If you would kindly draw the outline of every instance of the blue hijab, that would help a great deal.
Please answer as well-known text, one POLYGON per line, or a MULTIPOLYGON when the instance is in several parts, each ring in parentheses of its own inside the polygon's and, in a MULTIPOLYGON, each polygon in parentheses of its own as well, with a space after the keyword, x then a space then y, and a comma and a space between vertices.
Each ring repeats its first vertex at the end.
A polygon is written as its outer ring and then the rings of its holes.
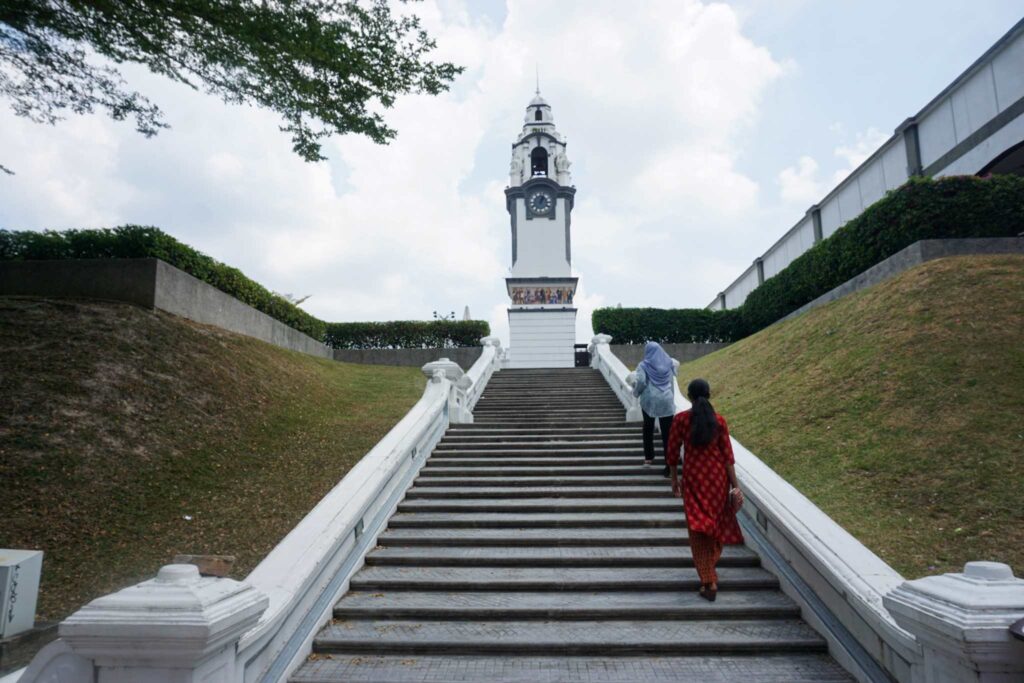
POLYGON ((674 372, 673 362, 658 342, 647 342, 644 351, 644 358, 638 366, 643 368, 650 384, 661 390, 670 389, 674 372))

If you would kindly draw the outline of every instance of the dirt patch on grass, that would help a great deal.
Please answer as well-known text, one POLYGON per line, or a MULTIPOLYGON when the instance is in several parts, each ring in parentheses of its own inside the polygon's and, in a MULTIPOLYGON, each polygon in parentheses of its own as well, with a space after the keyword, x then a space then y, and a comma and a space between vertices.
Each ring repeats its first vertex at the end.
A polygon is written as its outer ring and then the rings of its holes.
POLYGON ((700 375, 711 382, 715 407, 729 419, 732 434, 875 552, 907 577, 959 570, 965 561, 982 559, 1006 562, 1024 573, 1024 513, 1020 493, 1024 488, 1024 256, 974 256, 943 259, 919 266, 891 280, 765 330, 723 350, 680 367, 680 384, 700 375))
POLYGON ((177 553, 236 554, 235 576, 244 576, 409 409, 422 394, 424 380, 417 369, 344 364, 311 357, 158 312, 121 304, 0 297, 0 483, 6 515, 0 528, 0 547, 37 548, 46 551, 39 612, 44 619, 61 619, 90 599, 148 577, 177 553))

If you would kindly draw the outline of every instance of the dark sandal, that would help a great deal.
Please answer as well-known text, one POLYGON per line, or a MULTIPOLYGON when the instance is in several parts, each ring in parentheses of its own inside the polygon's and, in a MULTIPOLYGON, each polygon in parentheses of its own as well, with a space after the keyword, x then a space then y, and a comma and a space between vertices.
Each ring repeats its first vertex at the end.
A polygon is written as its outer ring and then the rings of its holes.
POLYGON ((715 602, 717 594, 717 589, 711 589, 710 586, 702 584, 699 592, 699 596, 710 602, 715 602))

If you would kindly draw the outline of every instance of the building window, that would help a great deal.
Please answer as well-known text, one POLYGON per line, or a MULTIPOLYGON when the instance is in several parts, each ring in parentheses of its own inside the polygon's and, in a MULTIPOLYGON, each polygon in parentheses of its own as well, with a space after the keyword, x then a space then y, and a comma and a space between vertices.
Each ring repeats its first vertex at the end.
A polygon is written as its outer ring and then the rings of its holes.
POLYGON ((543 115, 541 110, 537 109, 535 113, 535 121, 542 121, 543 119, 543 115))
POLYGON ((531 152, 531 175, 535 177, 538 176, 548 176, 548 155, 545 148, 538 146, 531 152))

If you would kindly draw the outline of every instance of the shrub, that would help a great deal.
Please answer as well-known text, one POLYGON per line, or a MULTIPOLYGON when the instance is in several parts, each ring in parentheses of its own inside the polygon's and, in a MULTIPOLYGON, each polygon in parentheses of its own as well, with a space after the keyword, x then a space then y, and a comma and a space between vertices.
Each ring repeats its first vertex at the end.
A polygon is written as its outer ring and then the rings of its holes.
POLYGON ((732 342, 744 336, 740 327, 741 319, 735 310, 717 311, 706 309, 609 308, 595 309, 592 318, 593 329, 597 332, 609 334, 615 343, 638 344, 648 341, 656 341, 660 343, 713 342, 732 342))
POLYGON ((829 237, 815 245, 753 291, 740 307, 726 311, 712 311, 705 309, 598 309, 593 313, 594 331, 610 334, 619 343, 715 341, 734 341, 764 328, 906 247, 923 239, 987 237, 1012 237, 1024 231, 1024 178, 1010 175, 988 177, 960 176, 937 179, 915 178, 889 193, 829 237))
POLYGON ((477 346, 481 338, 489 335, 490 331, 488 323, 484 321, 461 321, 438 320, 434 321, 408 321, 327 323, 324 343, 331 347, 345 349, 453 348, 458 347, 477 346))
POLYGON ((158 258, 174 266, 307 335, 318 340, 323 338, 325 323, 248 278, 239 270, 226 265, 180 242, 171 236, 154 227, 130 225, 109 229, 99 229, 37 232, 0 230, 0 260, 39 260, 107 258, 158 258))

